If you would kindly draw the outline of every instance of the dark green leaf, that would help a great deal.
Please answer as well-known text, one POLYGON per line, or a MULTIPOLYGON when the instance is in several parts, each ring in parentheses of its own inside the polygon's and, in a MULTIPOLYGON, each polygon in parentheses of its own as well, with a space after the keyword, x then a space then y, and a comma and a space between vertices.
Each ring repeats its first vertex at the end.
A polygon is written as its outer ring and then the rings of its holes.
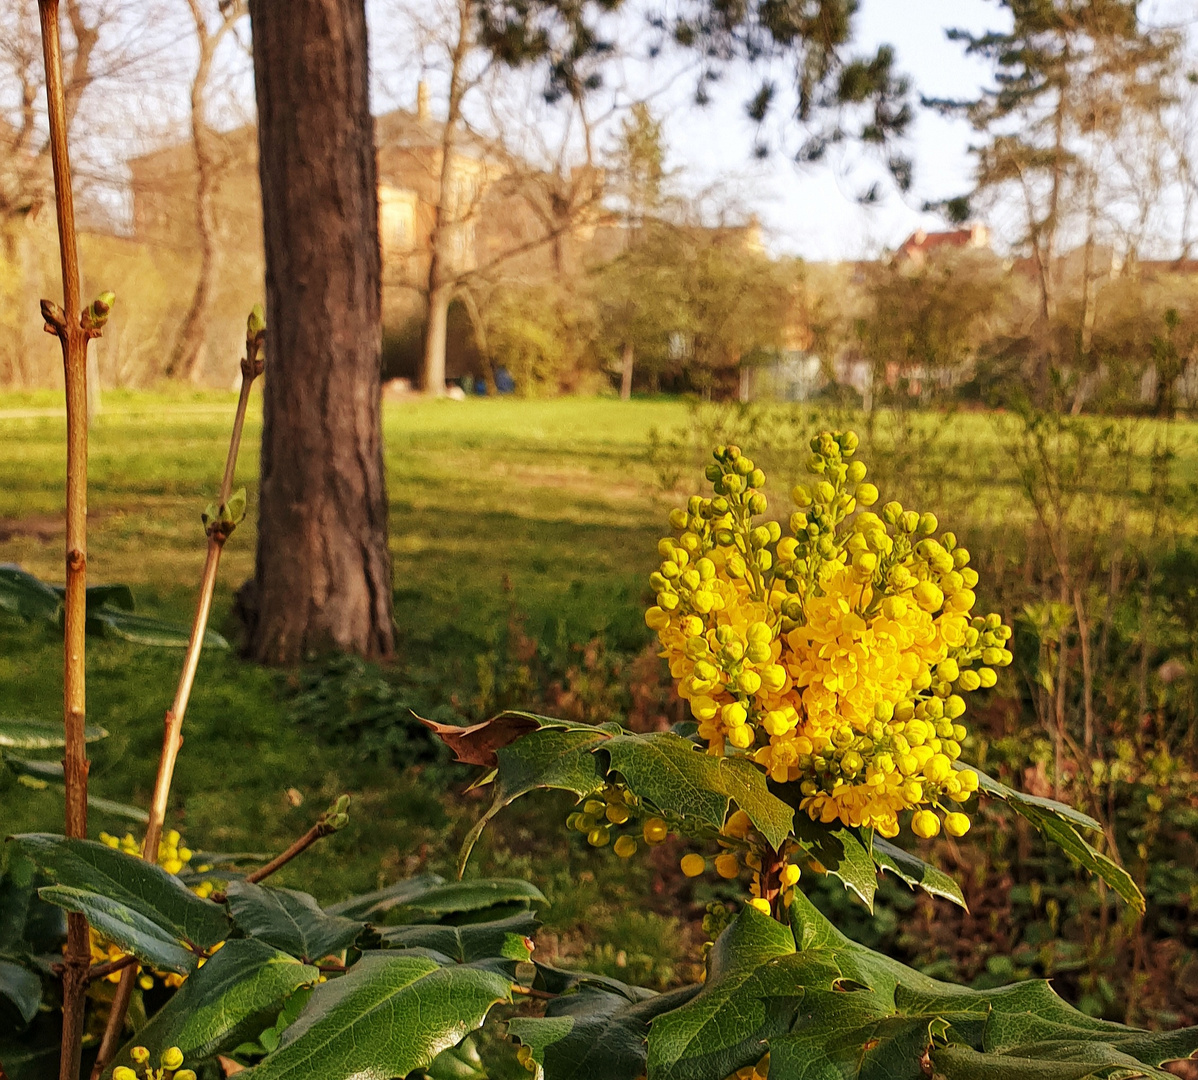
POLYGON ((804 996, 799 1016, 792 1033, 771 1042, 771 1074, 793 1080, 925 1080, 921 1060, 932 1039, 932 1032, 952 1022, 975 1032, 979 1038, 987 1016, 984 1007, 977 1013, 949 1014, 948 1018, 936 1013, 923 1014, 902 1009, 867 990, 845 992, 812 989, 804 996))
POLYGON ((94 929, 126 952, 133 953, 144 963, 159 969, 186 975, 195 969, 198 957, 180 944, 179 937, 139 911, 105 895, 68 886, 57 885, 42 888, 39 892, 41 899, 71 912, 84 914, 94 929))
POLYGON ((501 810, 516 799, 537 788, 553 788, 571 791, 581 798, 601 790, 605 781, 605 771, 592 751, 622 730, 616 723, 594 727, 555 721, 555 726, 534 731, 495 751, 498 763, 494 779, 493 803, 466 837, 459 858, 459 874, 463 871, 470 852, 487 823, 501 810))
MULTIPOLYGON (((19 776, 27 776, 57 785, 63 785, 63 764, 59 761, 43 761, 22 759, 9 754, 3 754, 3 759, 10 769, 19 776)), ((147 823, 149 819, 148 813, 142 809, 99 797, 89 793, 87 802, 90 809, 141 823, 147 823)))
POLYGON ((229 923, 222 908, 195 895, 176 877, 153 865, 100 843, 46 834, 25 834, 14 838, 15 844, 60 886, 105 897, 146 918, 174 939, 187 941, 206 950, 229 936, 229 923))
POLYGON ((15 564, 0 564, 0 610, 6 611, 27 621, 53 621, 57 619, 61 608, 61 601, 58 592, 15 564))
POLYGON ((9 1000, 20 1015, 24 1023, 29 1024, 37 1014, 42 999, 42 987, 40 975, 19 964, 0 958, 0 995, 9 1000))
POLYGON ((1024 1047, 1003 1055, 979 1052, 967 1046, 951 1045, 933 1050, 930 1056, 937 1075, 945 1080, 1013 1080, 1106 1080, 1110 1077, 1152 1077, 1161 1080, 1174 1080, 1174 1075, 1153 1067, 1114 1046, 1100 1042, 1050 1042, 1024 1047))
POLYGON ((946 899, 968 910, 964 896, 959 885, 952 877, 885 839, 875 834, 872 840, 872 856, 875 863, 884 870, 888 870, 912 887, 918 887, 932 895, 946 899))
MULTIPOLYGON (((39 750, 60 748, 65 746, 63 723, 20 718, 0 717, 0 747, 23 750, 39 750)), ((85 729, 85 738, 89 742, 108 737, 108 732, 100 726, 88 725, 85 729)))
POLYGON ((410 899, 423 893, 435 886, 443 884, 444 879, 436 874, 430 873, 399 881, 373 892, 349 898, 325 908, 327 913, 353 918, 366 918, 404 904, 410 899))
POLYGON ((1094 849, 1068 821, 1036 805, 1019 802, 1012 802, 1014 809, 1030 821, 1045 838, 1059 847, 1081 866, 1102 879, 1123 899, 1141 912, 1145 911, 1145 900, 1131 875, 1107 856, 1094 849))
POLYGON ((196 1062, 231 1049, 271 1026, 287 998, 301 987, 315 982, 319 976, 317 968, 305 965, 262 942, 250 939, 236 939, 228 941, 207 963, 187 979, 180 990, 122 1050, 112 1064, 131 1066, 130 1051, 134 1045, 147 1046, 154 1061, 170 1046, 180 1047, 190 1067, 196 1062))
POLYGON ((1076 826, 1092 831, 1102 832, 1101 824, 1091 817, 1067 805, 1054 800, 1017 791, 995 780, 975 767, 956 762, 955 767, 959 770, 966 769, 975 773, 979 781, 979 790, 987 795, 1010 803, 1017 808, 1021 806, 1032 806, 1064 819, 1076 826))
POLYGON ((352 1077, 400 1077, 431 1064, 441 1051, 457 1044, 471 1031, 479 1027, 493 1004, 510 1000, 510 982, 497 974, 466 966, 443 967, 431 959, 390 951, 368 953, 344 976, 317 987, 298 1019, 285 1031, 280 1047, 247 1075, 247 1080, 348 1080, 352 1077))
POLYGON ((504 958, 510 960, 525 961, 530 958, 532 945, 529 940, 539 922, 531 912, 523 912, 505 919, 461 926, 425 925, 411 925, 383 931, 382 940, 394 948, 425 948, 441 954, 459 963, 467 963, 487 958, 504 958))
POLYGON ((723 825, 732 799, 748 814, 754 825, 774 847, 780 847, 789 834, 794 811, 769 791, 764 774, 746 760, 709 755, 695 744, 670 732, 656 732, 647 734, 625 734, 614 737, 599 748, 609 753, 612 769, 620 773, 634 793, 648 800, 663 811, 692 819, 718 829, 723 825))
POLYGON ((106 606, 132 612, 135 607, 134 597, 128 585, 122 584, 88 586, 86 590, 86 608, 89 615, 93 614, 96 609, 106 606))
MULTIPOLYGON (((191 634, 189 629, 152 617, 106 607, 102 607, 93 613, 92 617, 106 629, 119 637, 136 644, 161 647, 186 648, 191 634)), ((210 629, 204 633, 203 647, 227 650, 230 645, 223 636, 210 629)))
POLYGON ((841 880, 847 888, 857 895, 872 913, 877 884, 877 872, 874 860, 856 832, 837 822, 828 824, 811 820, 809 816, 801 813, 794 820, 794 832, 801 845, 823 870, 841 880))
POLYGON ((482 878, 435 885, 405 902, 404 908, 436 916, 442 916, 483 910, 501 904, 513 902, 544 904, 549 903, 542 892, 529 882, 519 879, 482 878))
POLYGON ((310 894, 287 889, 253 884, 242 881, 232 881, 227 888, 227 903, 234 922, 248 937, 259 939, 295 957, 310 961, 316 961, 341 951, 353 943, 364 928, 365 923, 325 913, 310 894))
POLYGON ((547 1080, 635 1080, 645 1074, 650 1022, 692 999, 700 987, 689 987, 661 996, 646 990, 632 995, 585 983, 576 991, 550 1001, 544 1018, 517 1018, 509 1021, 508 1032, 531 1050, 535 1061, 542 1066, 547 1080))
POLYGON ((791 929, 747 905, 709 951, 707 981, 691 1001, 655 1019, 649 1037, 648 1074, 651 1080, 699 1080, 706 1077, 721 1078, 759 1060, 768 1049, 768 1040, 785 1034, 790 1028, 806 986, 815 985, 831 988, 841 973, 827 955, 818 950, 797 954, 791 929))
POLYGON ((421 1080, 489 1080, 489 1075, 482 1061, 473 1037, 469 1037, 460 1044, 441 1052, 422 1075, 421 1080))

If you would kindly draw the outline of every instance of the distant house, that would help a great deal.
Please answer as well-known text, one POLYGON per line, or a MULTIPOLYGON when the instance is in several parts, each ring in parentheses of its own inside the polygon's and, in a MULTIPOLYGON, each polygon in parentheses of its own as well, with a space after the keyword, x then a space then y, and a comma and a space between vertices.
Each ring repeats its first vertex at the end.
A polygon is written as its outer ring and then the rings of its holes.
POLYGON ((988 249, 990 245, 990 231, 984 224, 976 223, 967 227, 948 231, 928 232, 922 229, 916 231, 900 246, 895 255, 896 260, 921 266, 937 254, 955 250, 988 249))

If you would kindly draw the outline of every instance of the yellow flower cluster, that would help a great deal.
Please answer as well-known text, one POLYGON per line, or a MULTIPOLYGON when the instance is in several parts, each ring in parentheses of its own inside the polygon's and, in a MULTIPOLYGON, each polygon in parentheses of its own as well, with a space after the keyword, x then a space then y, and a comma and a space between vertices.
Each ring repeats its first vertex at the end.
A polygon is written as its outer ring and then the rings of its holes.
MULTIPOLYGON (((172 828, 160 838, 158 848, 158 864, 169 873, 176 875, 191 867, 193 852, 183 844, 181 834, 172 828)), ((90 928, 89 933, 93 964, 119 961, 127 954, 90 928)), ((111 848, 136 857, 141 856, 141 845, 130 832, 120 838, 102 831, 98 840, 111 848)), ((168 987, 177 988, 182 985, 185 977, 172 972, 154 972, 168 987)), ((203 898, 209 897, 215 889, 213 881, 203 881, 191 887, 191 891, 203 898)), ((150 990, 154 984, 154 977, 139 966, 138 984, 144 990, 150 990)), ((123 973, 117 970, 103 977, 109 982, 118 983, 123 973)), ((209 870, 210 866, 197 866, 195 870, 202 872, 209 870)), ((206 962, 201 958, 199 966, 206 962)))
POLYGON ((793 488, 794 511, 786 524, 758 520, 767 508, 763 472, 735 446, 718 447, 706 473, 713 486, 712 497, 695 496, 669 516, 675 534, 658 544, 663 563, 650 579, 658 602, 645 614, 711 753, 749 755, 777 784, 798 784, 800 805, 813 819, 875 829, 885 837, 898 834, 900 814, 914 809, 911 828, 922 837, 945 831, 960 836, 970 827, 968 817, 943 803, 964 804, 978 786, 975 772, 954 767, 966 735, 964 694, 996 683, 995 668, 1010 663, 1009 630, 997 615, 973 616, 978 575, 952 532, 939 533, 938 519, 891 502, 873 513, 879 494, 860 461, 851 460, 859 442, 853 432, 822 433, 811 441, 811 483, 793 488))
MULTIPOLYGON (((191 861, 193 853, 182 842, 181 834, 176 830, 168 830, 159 840, 157 863, 168 873, 177 875, 183 871, 191 861)), ((126 833, 122 839, 101 831, 99 838, 101 842, 112 848, 137 857, 141 856, 141 847, 131 833, 126 833)), ((207 867, 196 868, 203 872, 207 867)))
POLYGON ((145 1046, 135 1046, 129 1053, 136 1066, 142 1070, 140 1075, 136 1069, 128 1066, 117 1066, 112 1073, 112 1080, 173 1080, 196 1080, 196 1074, 193 1070, 181 1068, 185 1057, 179 1047, 173 1045, 161 1054, 159 1068, 155 1069, 149 1065, 151 1054, 145 1046))

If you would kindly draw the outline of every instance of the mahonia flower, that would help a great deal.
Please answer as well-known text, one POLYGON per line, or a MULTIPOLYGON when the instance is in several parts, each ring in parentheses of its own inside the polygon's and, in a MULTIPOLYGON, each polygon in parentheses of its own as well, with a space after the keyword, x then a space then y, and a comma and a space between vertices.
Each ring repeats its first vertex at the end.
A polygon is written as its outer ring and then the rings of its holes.
POLYGON ((136 1066, 142 1070, 140 1074, 137 1069, 126 1066, 117 1066, 112 1073, 113 1080, 196 1080, 196 1073, 190 1069, 183 1069, 184 1055, 178 1046, 171 1046, 160 1055, 160 1066, 156 1069, 149 1065, 151 1054, 145 1046, 134 1046, 130 1052, 130 1056, 136 1066))
MULTIPOLYGON (((748 755, 775 783, 799 785, 799 805, 812 819, 874 829, 886 837, 898 835, 900 815, 912 810, 911 829, 923 838, 945 831, 959 837, 969 828, 968 816, 943 804, 964 804, 978 788, 977 773, 956 766, 966 734, 964 694, 996 684, 995 668, 1011 663, 1010 630, 997 615, 973 616, 978 575, 952 532, 940 532, 937 517, 890 502, 874 513, 879 494, 862 462, 851 460, 859 442, 854 433, 823 433, 812 439, 808 469, 814 480, 791 491, 796 508, 786 524, 758 520, 767 508, 764 473, 735 446, 718 447, 705 474, 713 486, 712 498, 695 496, 669 516, 675 534, 660 541, 661 566, 650 578, 658 602, 645 614, 710 753, 748 755)), ((726 852, 715 859, 717 873, 732 877, 738 856, 726 852)), ((686 856, 682 871, 695 877, 707 867, 702 856, 686 856)), ((785 863, 783 888, 793 887, 798 868, 785 863)), ((768 910, 757 881, 754 903, 768 910)))
MULTIPOLYGON (((181 834, 172 828, 160 838, 158 846, 158 864, 170 874, 177 875, 190 868, 193 852, 183 844, 181 834)), ((119 961, 127 954, 89 927, 90 944, 93 964, 119 961)), ((142 846, 130 832, 119 838, 102 831, 98 839, 108 847, 139 858, 142 846)), ((153 975, 138 966, 138 984, 144 990, 152 989, 155 975, 167 986, 178 989, 187 977, 173 972, 154 971, 153 975)), ((215 889, 212 881, 203 881, 190 887, 192 891, 202 898, 208 898, 215 889)), ((116 984, 122 978, 122 971, 116 970, 103 977, 108 981, 116 984)), ((202 872, 211 868, 205 866, 195 868, 202 872)), ((206 961, 201 958, 198 967, 206 961)))

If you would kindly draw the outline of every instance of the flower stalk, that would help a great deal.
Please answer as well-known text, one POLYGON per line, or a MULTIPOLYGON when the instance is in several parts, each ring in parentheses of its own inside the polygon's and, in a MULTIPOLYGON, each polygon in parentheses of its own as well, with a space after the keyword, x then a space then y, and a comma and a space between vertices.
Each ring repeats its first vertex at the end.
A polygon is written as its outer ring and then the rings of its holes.
MULTIPOLYGON (((165 714, 162 750, 150 807, 147 829, 142 845, 142 859, 156 863, 176 764, 183 742, 182 730, 208 625, 221 554, 225 543, 243 517, 245 510, 244 490, 234 494, 232 488, 250 392, 254 381, 263 371, 266 326, 261 307, 255 306, 247 323, 246 354, 241 363, 242 382, 217 503, 210 505, 203 515, 207 541, 207 551, 195 613, 182 669, 172 704, 165 714)), ((97 1080, 116 1053, 137 974, 136 965, 124 968, 112 1002, 107 1024, 92 1075, 97 1080)))

